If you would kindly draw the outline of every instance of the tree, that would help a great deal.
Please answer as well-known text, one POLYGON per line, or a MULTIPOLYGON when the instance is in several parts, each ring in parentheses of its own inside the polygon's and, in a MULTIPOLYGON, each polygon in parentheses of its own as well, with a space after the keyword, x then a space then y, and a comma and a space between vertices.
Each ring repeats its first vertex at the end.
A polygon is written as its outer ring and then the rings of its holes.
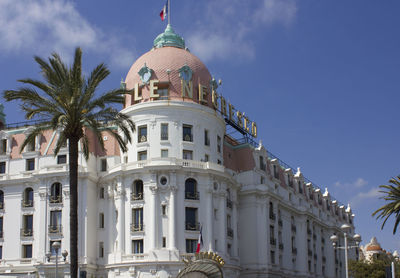
MULTIPOLYGON (((386 274, 385 269, 387 268, 391 268, 391 263, 394 259, 386 254, 377 254, 380 256, 375 256, 370 262, 363 260, 360 261, 356 260, 349 260, 349 276, 355 278, 386 278, 386 274)), ((399 262, 395 261, 395 268, 396 278, 400 277, 399 273, 400 267, 399 262)))
POLYGON ((45 82, 31 79, 22 79, 18 81, 28 86, 13 90, 4 91, 3 96, 8 101, 17 100, 21 102, 21 107, 27 119, 37 119, 42 120, 27 136, 20 148, 21 153, 26 145, 34 141, 36 136, 47 130, 58 130, 60 134, 55 147, 54 153, 56 156, 61 147, 68 142, 69 152, 70 207, 70 267, 71 277, 77 277, 78 271, 78 146, 81 142, 84 156, 87 160, 89 156, 89 132, 98 142, 100 146, 104 151, 103 131, 107 132, 117 140, 123 153, 127 151, 127 147, 122 135, 131 143, 130 130, 134 130, 134 123, 125 115, 120 113, 110 105, 124 103, 125 89, 117 89, 106 92, 96 97, 95 94, 99 85, 110 73, 106 66, 102 63, 93 69, 87 79, 82 73, 82 52, 80 48, 76 48, 72 67, 68 67, 61 59, 59 55, 55 53, 46 61, 39 57, 35 56, 35 60, 39 65, 43 78, 45 82))
POLYGON ((379 198, 383 199, 388 203, 386 204, 374 212, 372 215, 373 216, 377 215, 376 219, 384 219, 381 228, 382 230, 384 226, 389 217, 393 215, 395 216, 395 222, 393 230, 393 234, 395 234, 400 221, 400 176, 395 177, 388 181, 393 185, 382 185, 379 187, 385 190, 378 191, 385 194, 385 195, 379 198))

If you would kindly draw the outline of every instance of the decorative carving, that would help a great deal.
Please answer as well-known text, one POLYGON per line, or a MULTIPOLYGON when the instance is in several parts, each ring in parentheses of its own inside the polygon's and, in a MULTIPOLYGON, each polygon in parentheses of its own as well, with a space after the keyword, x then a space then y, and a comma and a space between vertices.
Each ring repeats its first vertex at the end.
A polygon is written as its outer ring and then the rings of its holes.
POLYGON ((39 191, 39 196, 41 201, 47 200, 46 199, 47 194, 46 190, 42 190, 44 191, 39 191))
POLYGON ((192 72, 191 68, 186 64, 178 70, 179 72, 179 77, 187 82, 191 80, 192 78, 193 70, 192 72))
POLYGON ((153 73, 153 70, 148 67, 147 68, 146 62, 143 67, 140 69, 138 73, 143 84, 148 84, 153 73))
POLYGON ((152 194, 156 194, 159 188, 155 185, 149 187, 151 191, 152 194))

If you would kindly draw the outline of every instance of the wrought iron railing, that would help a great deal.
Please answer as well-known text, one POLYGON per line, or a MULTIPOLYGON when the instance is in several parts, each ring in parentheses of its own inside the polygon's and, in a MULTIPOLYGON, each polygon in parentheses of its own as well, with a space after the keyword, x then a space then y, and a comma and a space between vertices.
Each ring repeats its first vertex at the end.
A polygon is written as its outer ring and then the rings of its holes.
POLYGON ((138 192, 140 193, 131 193, 131 200, 134 201, 139 200, 143 200, 143 192, 138 192))
POLYGON ((131 232, 137 232, 144 231, 144 224, 142 223, 131 223, 131 232))
POLYGON ((232 238, 233 238, 233 233, 234 235, 233 229, 228 227, 227 230, 227 235, 232 238))
POLYGON ((54 225, 50 224, 48 227, 48 233, 51 234, 62 234, 62 225, 54 225))
POLYGON ((49 197, 49 202, 52 203, 62 203, 62 196, 60 195, 52 195, 50 196, 49 197))
POLYGON ((190 231, 199 231, 200 229, 200 224, 198 222, 194 222, 186 221, 185 224, 185 230, 190 231))
POLYGON ((196 192, 186 191, 185 192, 185 199, 194 200, 199 200, 200 196, 199 192, 195 191, 196 192))
POLYGON ((21 237, 32 237, 33 235, 33 229, 31 228, 21 228, 20 233, 21 237))
POLYGON ((24 207, 33 207, 33 200, 27 200, 23 199, 22 201, 21 199, 21 206, 24 207))

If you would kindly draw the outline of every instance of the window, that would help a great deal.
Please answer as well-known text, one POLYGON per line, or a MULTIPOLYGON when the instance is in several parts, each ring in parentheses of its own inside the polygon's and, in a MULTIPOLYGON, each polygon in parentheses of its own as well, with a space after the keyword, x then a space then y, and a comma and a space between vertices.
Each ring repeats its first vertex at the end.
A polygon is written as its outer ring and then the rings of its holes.
POLYGON ((204 132, 204 142, 205 146, 210 146, 210 144, 209 131, 205 129, 204 132))
POLYGON ((132 225, 131 230, 134 232, 139 231, 143 231, 143 208, 136 208, 132 209, 132 225))
POLYGON ((227 227, 230 228, 231 228, 231 217, 228 213, 227 218, 227 227))
POLYGON ((197 248, 197 241, 199 240, 193 239, 186 239, 186 253, 195 253, 197 248))
POLYGON ((61 227, 62 219, 62 211, 60 210, 52 210, 54 211, 50 211, 50 218, 49 233, 61 233, 62 225, 61 227))
POLYGON ((33 215, 24 215, 23 218, 23 226, 21 235, 24 236, 32 236, 33 234, 33 215))
POLYGON ((57 242, 60 244, 60 248, 58 248, 57 253, 58 256, 62 255, 61 254, 61 240, 57 240, 53 241, 54 240, 50 241, 50 251, 52 256, 56 256, 56 250, 53 246, 54 243, 57 242))
POLYGON ((168 100, 169 92, 168 93, 169 85, 169 84, 165 82, 166 83, 159 83, 158 86, 157 92, 159 96, 158 99, 159 100, 168 100))
POLYGON ((275 251, 272 251, 271 249, 270 254, 270 258, 271 264, 275 264, 275 251))
POLYGON ((269 204, 269 217, 271 220, 275 220, 275 217, 273 204, 271 201, 269 204))
POLYGON ((300 192, 302 195, 303 191, 302 185, 301 181, 298 181, 299 194, 300 192))
POLYGON ((143 239, 139 239, 141 240, 133 240, 132 242, 132 246, 133 244, 132 249, 134 254, 142 254, 143 252, 143 239))
POLYGON ((163 237, 162 240, 162 247, 165 248, 166 246, 166 237, 163 237))
POLYGON ((21 246, 23 247, 22 254, 23 258, 32 258, 32 244, 29 244, 21 246))
POLYGON ((6 162, 0 162, 0 174, 4 174, 6 170, 6 162))
POLYGON ((3 252, 2 248, 3 249, 1 245, 0 248, 0 260, 3 259, 2 254, 2 250, 3 252))
POLYGON ((165 216, 166 216, 166 205, 164 205, 166 204, 162 205, 162 215, 165 216))
POLYGON ((217 136, 217 149, 218 153, 221 153, 221 137, 219 136, 217 136))
POLYGON ((141 180, 135 180, 132 186, 131 200, 143 200, 143 181, 141 180))
POLYGON ((214 209, 214 220, 218 220, 218 209, 214 209))
POLYGON ((4 193, 1 189, 0 192, 0 209, 4 209, 4 193))
POLYGON ((199 229, 199 225, 197 221, 197 214, 198 210, 197 208, 187 207, 185 209, 185 229, 191 231, 198 231, 199 229))
POLYGON ((103 172, 107 171, 107 159, 103 158, 105 159, 101 159, 101 171, 103 172))
POLYGON ((1 146, 0 144, 0 154, 6 154, 7 150, 7 139, 2 139, 0 142, 1 146))
POLYGON ((104 228, 104 213, 100 213, 99 216, 99 228, 104 228))
POLYGON ((24 207, 33 207, 33 189, 29 187, 24 190, 23 198, 22 202, 22 206, 24 207))
POLYGON ((197 190, 197 183, 195 179, 190 178, 185 181, 185 199, 195 200, 199 200, 199 193, 197 190))
POLYGON ((142 152, 138 152, 138 161, 147 160, 147 151, 140 151, 142 152))
POLYGON ((0 238, 3 238, 3 217, 0 217, 0 238))
POLYGON ((193 142, 192 130, 192 126, 190 125, 183 125, 183 141, 193 142))
POLYGON ((33 171, 35 168, 35 159, 33 158, 31 159, 27 159, 26 162, 26 171, 33 171))
POLYGON ((193 160, 193 152, 189 150, 183 150, 183 159, 188 160, 193 160))
POLYGON ((273 165, 273 172, 274 178, 279 179, 279 174, 277 165, 273 165))
POLYGON ((167 158, 168 156, 168 149, 161 149, 161 157, 163 158, 167 158))
POLYGON ((147 140, 147 126, 140 126, 138 129, 138 143, 146 142, 147 140))
POLYGON ((99 242, 99 258, 103 258, 104 256, 104 242, 99 242))
POLYGON ((264 157, 263 156, 259 156, 259 159, 260 169, 264 171, 266 170, 266 167, 264 161, 264 157))
POLYGON ((100 187, 99 190, 99 197, 100 199, 104 199, 105 197, 105 192, 104 187, 100 187))
POLYGON ((208 162, 209 160, 209 155, 207 154, 205 154, 204 162, 208 162))
POLYGON ((232 252, 231 248, 232 250, 231 245, 231 244, 228 243, 227 246, 227 250, 229 255, 231 256, 232 254, 231 250, 232 252))
POLYGON ((168 124, 166 123, 162 123, 161 126, 161 140, 168 140, 168 124))
POLYGON ((67 162, 67 156, 65 155, 58 155, 57 158, 57 164, 66 164, 67 162))
POLYGON ((61 195, 62 189, 62 185, 59 183, 54 183, 51 185, 50 202, 51 203, 61 203, 62 201, 62 193, 61 195))

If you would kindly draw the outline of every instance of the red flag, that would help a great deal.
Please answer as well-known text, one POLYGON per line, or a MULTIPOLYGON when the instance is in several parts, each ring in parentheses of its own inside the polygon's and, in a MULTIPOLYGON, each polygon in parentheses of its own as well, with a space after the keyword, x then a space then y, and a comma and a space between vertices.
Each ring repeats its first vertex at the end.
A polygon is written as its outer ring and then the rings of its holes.
POLYGON ((196 253, 199 253, 201 248, 201 246, 203 246, 202 230, 202 226, 200 229, 200 232, 197 245, 196 253))
POLYGON ((166 18, 168 13, 168 0, 167 1, 160 13, 160 16, 163 22, 166 18))

